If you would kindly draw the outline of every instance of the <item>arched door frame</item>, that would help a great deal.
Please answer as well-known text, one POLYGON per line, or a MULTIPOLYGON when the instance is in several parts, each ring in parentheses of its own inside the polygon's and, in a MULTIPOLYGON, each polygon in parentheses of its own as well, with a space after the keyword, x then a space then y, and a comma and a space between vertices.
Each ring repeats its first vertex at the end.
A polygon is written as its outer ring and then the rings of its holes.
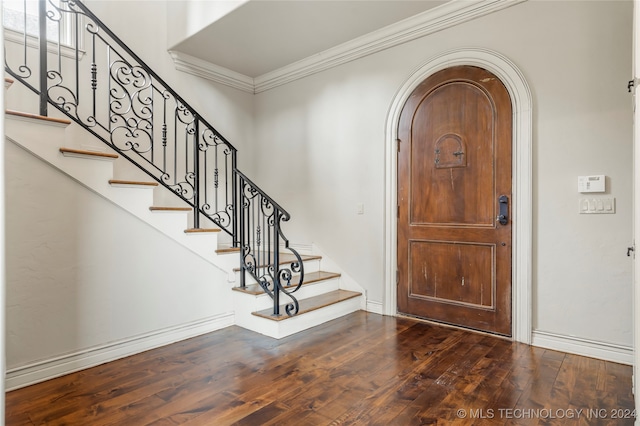
POLYGON ((415 88, 430 75, 445 68, 460 65, 468 65, 481 67, 495 74, 505 85, 510 95, 513 109, 513 209, 512 213, 514 220, 513 232, 512 315, 513 324, 512 334, 514 341, 531 344, 532 316, 532 159, 532 98, 530 90, 523 75, 513 63, 501 54, 483 48, 466 48, 445 52, 430 59, 412 73, 396 94, 391 105, 387 118, 385 133, 386 152, 385 169, 385 287, 383 314, 397 316, 396 271, 397 267, 397 128, 401 111, 406 101, 415 88))

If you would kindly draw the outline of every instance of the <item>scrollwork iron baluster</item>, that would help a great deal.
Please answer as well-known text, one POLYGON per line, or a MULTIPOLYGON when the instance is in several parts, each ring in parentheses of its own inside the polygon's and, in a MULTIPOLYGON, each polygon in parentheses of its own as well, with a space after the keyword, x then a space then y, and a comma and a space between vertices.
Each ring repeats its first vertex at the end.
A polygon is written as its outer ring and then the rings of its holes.
POLYGON ((246 286, 246 273, 253 278, 273 300, 273 316, 283 315, 280 308, 281 298, 283 294, 290 300, 284 304, 285 313, 291 316, 296 314, 299 310, 299 304, 293 293, 299 289, 304 277, 302 259, 297 251, 289 247, 289 242, 282 232, 281 224, 289 220, 289 214, 240 172, 236 170, 237 180, 239 187, 241 210, 238 215, 239 219, 241 255, 241 287, 246 286), (284 242, 284 249, 292 254, 294 260, 290 262, 282 262, 283 258, 281 254, 280 241, 284 242), (294 274, 298 274, 296 283, 292 285, 294 274))

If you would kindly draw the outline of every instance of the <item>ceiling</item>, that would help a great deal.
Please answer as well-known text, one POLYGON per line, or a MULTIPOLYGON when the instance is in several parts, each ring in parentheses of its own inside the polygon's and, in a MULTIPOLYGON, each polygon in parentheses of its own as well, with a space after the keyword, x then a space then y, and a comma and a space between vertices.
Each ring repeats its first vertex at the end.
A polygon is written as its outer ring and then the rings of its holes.
POLYGON ((192 36, 176 45, 172 49, 253 78, 260 76, 382 28, 441 5, 447 1, 425 0, 290 0, 252 0, 245 3, 192 36))

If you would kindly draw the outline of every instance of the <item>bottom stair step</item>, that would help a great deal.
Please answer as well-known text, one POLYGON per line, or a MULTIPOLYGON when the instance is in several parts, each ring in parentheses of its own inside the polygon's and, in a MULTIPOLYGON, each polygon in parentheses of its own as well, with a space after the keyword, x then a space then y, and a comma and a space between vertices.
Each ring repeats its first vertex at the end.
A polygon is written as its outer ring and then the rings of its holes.
POLYGON ((362 293, 344 290, 336 290, 321 295, 304 299, 299 301, 299 311, 297 315, 293 317, 287 315, 283 304, 281 307, 281 315, 277 317, 273 316, 273 308, 254 312, 253 315, 276 321, 280 321, 296 317, 305 313, 317 310, 340 302, 361 296, 362 293))

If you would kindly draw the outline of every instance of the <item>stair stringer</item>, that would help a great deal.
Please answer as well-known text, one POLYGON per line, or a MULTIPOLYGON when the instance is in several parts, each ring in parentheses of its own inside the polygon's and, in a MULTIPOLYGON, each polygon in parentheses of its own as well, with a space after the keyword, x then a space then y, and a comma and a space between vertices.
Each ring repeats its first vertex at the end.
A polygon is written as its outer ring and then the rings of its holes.
POLYGON ((153 205, 153 187, 145 188, 125 188, 110 185, 108 181, 113 178, 113 161, 107 161, 65 157, 58 149, 66 145, 79 146, 67 140, 65 126, 58 124, 54 124, 40 120, 5 115, 5 138, 68 176, 95 193, 123 209, 172 239, 230 276, 232 272, 227 261, 221 261, 215 251, 217 247, 217 233, 200 233, 188 235, 184 232, 188 227, 188 216, 191 212, 152 212, 148 209, 153 205))

